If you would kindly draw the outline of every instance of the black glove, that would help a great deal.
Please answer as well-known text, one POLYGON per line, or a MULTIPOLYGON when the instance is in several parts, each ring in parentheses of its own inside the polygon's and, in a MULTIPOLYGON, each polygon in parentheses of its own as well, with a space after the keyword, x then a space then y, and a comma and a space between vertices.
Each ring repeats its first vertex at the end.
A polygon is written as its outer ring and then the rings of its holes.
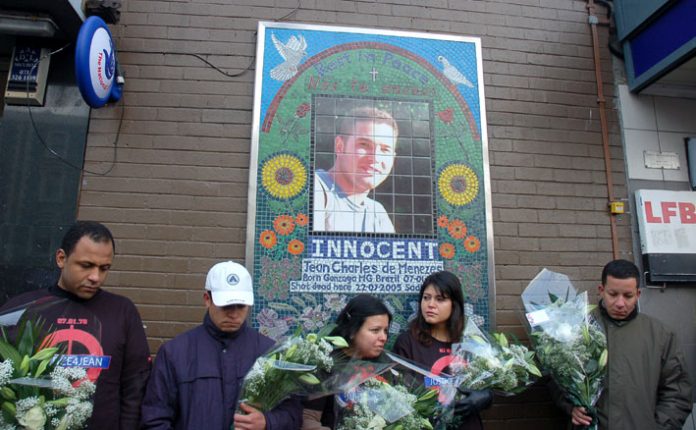
POLYGON ((455 415, 465 417, 479 412, 487 408, 491 405, 493 399, 493 395, 492 391, 488 389, 480 390, 476 390, 462 389, 458 388, 458 390, 464 397, 457 401, 455 403, 454 407, 455 415))

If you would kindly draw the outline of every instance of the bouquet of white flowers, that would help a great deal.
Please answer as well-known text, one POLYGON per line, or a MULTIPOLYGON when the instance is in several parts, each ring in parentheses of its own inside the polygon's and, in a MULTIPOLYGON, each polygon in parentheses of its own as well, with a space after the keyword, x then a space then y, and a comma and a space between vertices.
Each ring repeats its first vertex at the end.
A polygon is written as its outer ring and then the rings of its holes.
POLYGON ((0 429, 5 430, 15 429, 38 430, 49 429, 66 430, 83 428, 92 413, 92 398, 97 386, 88 379, 86 370, 80 367, 63 367, 64 347, 53 340, 53 333, 44 327, 43 319, 37 316, 40 312, 38 308, 50 308, 54 312, 61 307, 62 300, 43 303, 39 306, 27 305, 0 315, 1 334, 0 345, 0 397, 2 402, 0 416, 0 429), (50 346, 55 343, 59 346, 50 346))
POLYGON ((244 379, 239 403, 245 403, 264 411, 268 411, 292 395, 328 394, 326 385, 319 379, 333 371, 336 363, 332 354, 334 348, 345 348, 349 345, 342 337, 334 336, 321 336, 311 333, 305 336, 296 334, 274 348, 268 353, 258 358, 244 379))
POLYGON ((461 342, 452 345, 452 354, 458 358, 449 366, 458 385, 472 390, 491 389, 502 395, 510 395, 519 394, 541 374, 534 362, 534 353, 521 344, 511 344, 504 333, 494 333, 490 336, 484 333, 470 318, 467 322, 461 342))
POLYGON ((543 369, 547 370, 570 402, 577 406, 584 407, 593 418, 591 429, 596 429, 598 424, 594 407, 601 394, 605 377, 608 353, 605 332, 591 313, 594 307, 589 305, 586 291, 577 295, 567 276, 543 269, 527 287, 522 296, 531 339, 535 345, 538 358, 543 369))
POLYGON ((374 430, 401 430, 444 429, 452 415, 450 403, 455 386, 448 384, 447 376, 441 378, 422 368, 418 364, 392 353, 386 353, 379 359, 380 365, 371 367, 369 362, 351 362, 358 367, 365 367, 366 371, 356 372, 367 377, 350 385, 335 398, 339 409, 339 419, 336 426, 337 430, 367 429, 374 430), (425 379, 437 380, 442 384, 438 387, 426 387, 425 379))

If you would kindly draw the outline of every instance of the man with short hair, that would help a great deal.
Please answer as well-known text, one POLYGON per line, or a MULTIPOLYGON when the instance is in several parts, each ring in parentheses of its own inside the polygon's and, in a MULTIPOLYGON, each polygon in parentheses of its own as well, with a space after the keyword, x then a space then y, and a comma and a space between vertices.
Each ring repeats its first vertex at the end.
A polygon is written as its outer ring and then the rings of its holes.
POLYGON ((369 193, 387 179, 394 165, 398 132, 397 123, 388 112, 369 106, 362 106, 350 110, 337 126, 337 134, 334 140, 334 164, 328 171, 317 169, 314 178, 313 231, 379 233, 395 233, 394 226, 384 207, 378 202, 368 197, 369 193))
POLYGON ((54 343, 68 345, 67 356, 87 368, 89 378, 97 383, 93 413, 88 425, 90 429, 119 429, 130 430, 138 427, 140 415, 140 406, 150 368, 150 354, 141 319, 133 303, 127 298, 105 291, 101 288, 111 267, 115 250, 115 242, 109 229, 100 223, 89 221, 77 221, 66 233, 56 254, 56 264, 61 270, 57 284, 45 289, 29 292, 13 298, 3 306, 3 311, 29 305, 27 312, 35 313, 47 320, 54 334, 54 343), (57 298, 59 304, 41 307, 42 303, 55 303, 57 298))
MULTIPOLYGON (((602 283, 598 287, 600 298, 598 309, 595 313, 605 330, 608 350, 608 367, 603 391, 597 405, 600 429, 628 430, 681 429, 692 408, 692 388, 683 354, 678 344, 675 334, 654 318, 639 313, 638 306, 640 275, 638 268, 628 260, 613 260, 605 266, 602 273, 602 283)), ((568 403, 562 395, 557 395, 558 403, 571 417, 572 423, 577 426, 588 426, 592 420, 585 409, 568 403)))
POLYGON ((236 430, 295 430, 301 427, 301 405, 297 399, 288 399, 269 412, 262 412, 243 403, 240 408, 244 414, 235 413, 243 379, 258 357, 268 351, 274 344, 273 340, 262 335, 248 325, 246 321, 250 308, 254 302, 251 276, 244 266, 231 261, 217 263, 208 271, 203 298, 207 311, 202 325, 178 336, 160 347, 146 392, 142 410, 142 429, 195 429, 228 430, 232 424, 236 430))

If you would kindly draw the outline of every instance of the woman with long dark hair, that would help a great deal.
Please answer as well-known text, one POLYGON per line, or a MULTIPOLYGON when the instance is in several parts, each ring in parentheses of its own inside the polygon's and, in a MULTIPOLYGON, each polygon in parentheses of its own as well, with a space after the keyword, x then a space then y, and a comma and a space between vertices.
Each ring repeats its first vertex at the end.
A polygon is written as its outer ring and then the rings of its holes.
MULTIPOLYGON (((416 318, 410 324, 408 330, 399 335, 394 345, 393 352, 411 360, 431 370, 435 374, 446 373, 448 366, 453 360, 451 353, 451 345, 460 341, 465 324, 464 301, 460 280, 449 271, 440 271, 432 274, 425 278, 419 291, 419 311, 416 318)), ((479 412, 489 407, 494 396, 490 390, 460 390, 462 397, 458 397, 455 406, 455 416, 458 422, 457 428, 461 430, 479 430, 483 428, 479 412)))
MULTIPOLYGON (((388 336, 388 331, 392 316, 385 304, 378 298, 366 294, 362 294, 352 298, 338 315, 335 328, 331 332, 331 336, 342 336, 350 345, 339 353, 345 357, 363 360, 379 360, 383 353, 388 336)), ((335 428, 337 416, 333 396, 328 396, 304 403, 302 430, 327 430, 335 428)))

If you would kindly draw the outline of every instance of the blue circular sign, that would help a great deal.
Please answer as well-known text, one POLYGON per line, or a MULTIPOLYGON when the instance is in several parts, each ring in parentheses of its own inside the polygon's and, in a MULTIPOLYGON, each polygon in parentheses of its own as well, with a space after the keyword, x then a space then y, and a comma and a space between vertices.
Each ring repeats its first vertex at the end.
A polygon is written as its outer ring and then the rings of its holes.
POLYGON ((75 68, 78 86, 85 101, 93 108, 99 108, 105 105, 110 99, 115 100, 120 99, 121 89, 116 83, 117 72, 116 65, 116 54, 111 33, 106 24, 102 19, 96 16, 91 16, 85 20, 78 34, 75 52, 75 68))

